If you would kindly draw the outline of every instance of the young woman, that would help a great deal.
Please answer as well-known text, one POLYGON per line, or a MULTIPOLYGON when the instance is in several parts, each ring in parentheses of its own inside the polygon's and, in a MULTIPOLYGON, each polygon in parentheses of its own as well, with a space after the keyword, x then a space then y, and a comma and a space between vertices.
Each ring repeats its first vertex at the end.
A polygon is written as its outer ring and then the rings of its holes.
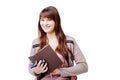
POLYGON ((75 39, 69 36, 65 35, 63 31, 61 26, 61 22, 59 14, 56 8, 52 6, 49 6, 45 8, 41 11, 39 18, 38 25, 39 35, 37 39, 33 40, 33 46, 31 52, 31 56, 35 54, 46 45, 49 44, 56 53, 63 63, 62 65, 49 74, 43 78, 41 79, 42 74, 46 72, 48 70, 47 63, 44 64, 46 65, 41 64, 42 62, 42 60, 39 61, 34 64, 30 61, 29 65, 29 69, 30 73, 34 75, 34 77, 35 75, 37 80, 69 80, 74 79, 70 76, 75 76, 79 74, 81 74, 88 71, 88 66, 86 62, 85 58, 75 40, 75 39), (38 65, 33 68, 30 68, 36 64, 38 65), (75 66, 74 64, 74 60, 76 64, 75 66))

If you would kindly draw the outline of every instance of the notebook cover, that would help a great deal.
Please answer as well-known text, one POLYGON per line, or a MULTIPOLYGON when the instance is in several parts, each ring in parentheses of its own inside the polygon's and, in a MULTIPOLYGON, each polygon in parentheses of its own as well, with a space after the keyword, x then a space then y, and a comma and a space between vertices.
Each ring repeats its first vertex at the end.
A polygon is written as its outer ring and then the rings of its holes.
POLYGON ((32 61, 31 62, 35 63, 35 61, 36 59, 38 63, 40 61, 38 60, 43 60, 43 59, 47 62, 48 70, 46 73, 47 73, 47 74, 51 72, 57 68, 61 65, 63 64, 59 57, 57 55, 51 47, 50 45, 46 45, 45 47, 41 49, 38 53, 33 56, 31 56, 28 58, 32 61))

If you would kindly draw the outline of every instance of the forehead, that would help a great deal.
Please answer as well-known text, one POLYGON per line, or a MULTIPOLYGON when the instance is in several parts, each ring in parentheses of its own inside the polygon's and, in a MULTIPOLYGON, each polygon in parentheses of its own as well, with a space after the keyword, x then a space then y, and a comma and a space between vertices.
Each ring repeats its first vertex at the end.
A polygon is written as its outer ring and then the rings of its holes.
POLYGON ((39 19, 51 19, 53 18, 46 17, 42 17, 39 19))
POLYGON ((48 18, 53 19, 55 15, 54 15, 52 11, 45 11, 47 12, 43 12, 40 14, 40 18, 48 18))

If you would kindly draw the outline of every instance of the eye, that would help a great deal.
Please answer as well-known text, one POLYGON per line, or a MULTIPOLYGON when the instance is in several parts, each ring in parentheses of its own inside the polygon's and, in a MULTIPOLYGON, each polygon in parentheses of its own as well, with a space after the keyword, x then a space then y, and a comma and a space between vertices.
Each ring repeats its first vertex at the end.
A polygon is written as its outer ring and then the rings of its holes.
POLYGON ((44 19, 40 19, 40 21, 44 21, 44 19))
POLYGON ((50 18, 48 18, 48 21, 52 21, 52 19, 50 18))

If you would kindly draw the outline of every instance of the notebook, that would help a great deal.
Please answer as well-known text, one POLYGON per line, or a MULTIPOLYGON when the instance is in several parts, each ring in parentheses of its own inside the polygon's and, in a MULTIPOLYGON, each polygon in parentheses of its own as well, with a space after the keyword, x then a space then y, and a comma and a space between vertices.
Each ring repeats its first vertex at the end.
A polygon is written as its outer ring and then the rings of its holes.
POLYGON ((43 60, 44 59, 47 63, 48 69, 49 70, 45 73, 48 74, 57 68, 64 63, 62 63, 62 62, 55 52, 51 47, 50 45, 46 45, 46 46, 39 51, 39 52, 34 55, 29 57, 29 58, 33 64, 34 62, 35 64, 36 59, 38 63, 40 61, 38 60, 43 60))

